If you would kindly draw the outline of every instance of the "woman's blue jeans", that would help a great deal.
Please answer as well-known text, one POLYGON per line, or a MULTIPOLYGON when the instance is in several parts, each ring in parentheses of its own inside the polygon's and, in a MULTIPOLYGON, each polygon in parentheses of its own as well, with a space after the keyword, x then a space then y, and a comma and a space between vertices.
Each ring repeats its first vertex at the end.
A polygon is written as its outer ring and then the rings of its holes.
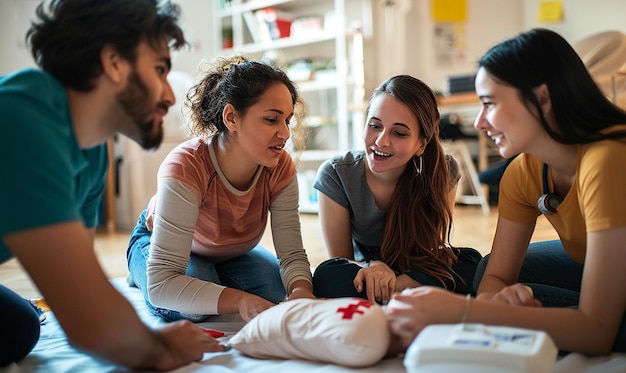
MULTIPOLYGON (((191 254, 185 275, 256 295, 277 304, 286 298, 286 293, 281 279, 278 261, 276 256, 261 246, 257 246, 252 250, 245 254, 227 261, 215 264, 209 258, 191 254)), ((153 313, 169 321, 184 319, 199 322, 207 320, 212 315, 204 314, 184 314, 177 311, 156 307, 149 300, 147 289, 146 263, 149 255, 151 232, 145 228, 146 213, 145 209, 140 215, 136 226, 131 233, 127 255, 128 266, 132 282, 142 290, 146 304, 153 313)))
MULTIPOLYGON (((518 281, 532 288, 534 297, 540 301, 544 307, 578 307, 583 269, 583 265, 571 259, 564 249, 560 239, 550 241, 536 242, 530 244, 521 269, 518 281)), ((613 351, 626 352, 626 317, 620 326, 613 351)), ((474 279, 474 288, 477 289, 484 274, 490 255, 486 255, 479 264, 474 279)))

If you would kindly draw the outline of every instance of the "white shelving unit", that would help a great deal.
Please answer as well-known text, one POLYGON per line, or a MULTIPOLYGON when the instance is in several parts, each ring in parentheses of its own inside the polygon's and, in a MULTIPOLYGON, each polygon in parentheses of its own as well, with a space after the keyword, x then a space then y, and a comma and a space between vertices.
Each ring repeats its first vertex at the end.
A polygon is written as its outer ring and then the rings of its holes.
MULTIPOLYGON (((363 40, 353 37, 353 21, 357 21, 363 8, 363 0, 222 0, 213 2, 215 45, 219 47, 215 54, 224 56, 242 54, 254 59, 264 59, 283 69, 291 62, 302 59, 312 59, 328 63, 329 68, 320 73, 313 73, 308 80, 294 79, 306 105, 307 115, 305 122, 309 131, 310 140, 305 151, 298 156, 298 176, 300 188, 300 212, 317 212, 316 191, 312 188, 315 172, 324 160, 355 147, 354 132, 351 123, 353 113, 356 121, 359 113, 354 113, 355 92, 362 92, 362 67, 350 70, 354 63, 353 51, 360 52, 351 43, 363 40), (268 39, 267 33, 258 32, 259 22, 256 13, 270 7, 292 21, 316 16, 322 23, 319 29, 293 33, 287 37, 268 39), (352 18, 349 22, 345 14, 348 10, 352 18), (224 43, 225 35, 229 36, 228 43, 224 43)), ((360 120, 356 126, 363 126, 360 120)))

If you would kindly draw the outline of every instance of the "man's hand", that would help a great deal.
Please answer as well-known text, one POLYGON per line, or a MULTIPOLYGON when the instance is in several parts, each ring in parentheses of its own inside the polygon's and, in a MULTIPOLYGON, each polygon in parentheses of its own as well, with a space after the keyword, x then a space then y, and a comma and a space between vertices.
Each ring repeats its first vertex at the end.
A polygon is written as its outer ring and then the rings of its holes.
POLYGON ((169 371, 174 369, 202 359, 204 352, 220 352, 225 351, 225 347, 203 330, 187 320, 170 323, 161 328, 156 331, 156 335, 162 342, 164 349, 161 353, 156 354, 157 361, 148 363, 152 366, 161 371, 169 371))

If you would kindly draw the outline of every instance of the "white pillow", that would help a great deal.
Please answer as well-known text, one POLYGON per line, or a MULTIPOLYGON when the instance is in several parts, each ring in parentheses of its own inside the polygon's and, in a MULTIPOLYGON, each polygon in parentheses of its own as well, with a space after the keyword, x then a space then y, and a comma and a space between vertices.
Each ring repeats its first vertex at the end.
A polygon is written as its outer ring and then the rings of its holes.
POLYGON ((351 367, 365 367, 379 362, 385 355, 389 346, 391 335, 386 316, 381 307, 366 300, 355 298, 338 298, 329 300, 309 299, 299 299, 282 303, 263 312, 251 320, 237 333, 230 338, 229 343, 232 347, 251 357, 265 359, 297 359, 336 364, 351 367))

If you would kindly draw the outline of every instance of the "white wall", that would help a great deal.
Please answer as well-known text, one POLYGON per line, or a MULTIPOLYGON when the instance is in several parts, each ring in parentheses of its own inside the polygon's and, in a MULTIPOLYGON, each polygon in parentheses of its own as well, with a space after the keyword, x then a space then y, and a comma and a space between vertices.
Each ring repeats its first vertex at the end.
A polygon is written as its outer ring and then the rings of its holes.
POLYGON ((197 76, 197 66, 205 59, 214 57, 209 55, 212 48, 213 39, 212 14, 212 2, 217 0, 171 0, 175 3, 181 5, 181 23, 186 39, 191 43, 191 49, 186 49, 182 51, 172 52, 173 69, 189 73, 193 76, 197 76))
MULTIPOLYGON (((26 67, 36 67, 28 49, 23 43, 28 20, 33 18, 34 8, 39 2, 38 0, 0 0, 0 56, 0 75, 6 74, 18 69, 26 67)), ((172 53, 173 69, 183 71, 195 76, 197 67, 201 60, 206 57, 210 49, 212 40, 211 35, 212 30, 211 25, 211 0, 173 0, 182 7, 181 18, 181 23, 191 47, 172 53)))
POLYGON ((29 16, 25 14, 27 8, 32 8, 35 2, 30 0, 0 0, 0 54, 3 56, 0 59, 0 75, 6 74, 23 67, 34 67, 35 65, 29 51, 26 47, 23 42, 25 35, 24 23, 18 20, 29 16))
POLYGON ((541 23, 537 21, 537 10, 540 0, 524 0, 524 28, 543 27, 557 31, 570 42, 576 42, 592 34, 598 33, 603 31, 614 30, 626 32, 626 1, 622 0, 562 0, 564 12, 564 17, 563 22, 555 23, 541 23))
POLYGON ((556 23, 538 22, 538 8, 542 0, 468 0, 468 21, 464 24, 466 38, 464 60, 457 60, 451 64, 439 64, 435 58, 434 35, 435 22, 431 19, 430 0, 401 0, 394 3, 410 2, 410 8, 401 22, 395 19, 393 25, 406 24, 406 44, 400 47, 385 41, 385 10, 383 1, 372 1, 376 39, 367 41, 365 46, 375 50, 365 53, 370 57, 368 70, 366 74, 368 81, 366 92, 370 92, 380 82, 390 76, 399 73, 407 73, 420 78, 437 90, 446 90, 447 76, 474 72, 476 60, 491 46, 502 40, 534 27, 543 27, 552 29, 560 33, 570 42, 574 43, 590 35, 607 30, 616 30, 626 32, 626 0, 563 0, 563 21, 556 23), (403 57, 405 62, 398 62, 393 60, 403 57))
POLYGON ((408 73, 419 77, 436 90, 445 90, 448 75, 470 74, 475 71, 476 61, 491 45, 516 34, 523 28, 522 5, 523 0, 468 0, 467 13, 468 20, 461 26, 464 30, 464 40, 459 40, 459 49, 463 49, 463 53, 448 64, 442 64, 437 61, 435 54, 435 41, 434 32, 436 24, 431 17, 430 0, 413 0, 413 8, 409 16, 412 20, 408 24, 408 32, 413 42, 407 46, 409 51, 408 59, 411 63, 408 67, 408 73))
MULTIPOLYGON (((465 59, 450 65, 438 64, 435 58, 433 44, 434 23, 430 16, 430 0, 395 0, 398 5, 408 9, 402 22, 396 19, 393 23, 392 31, 404 45, 385 43, 384 1, 371 0, 375 26, 373 39, 365 41, 367 64, 366 76, 367 80, 366 92, 391 75, 398 73, 408 73, 419 77, 436 89, 443 90, 448 75, 471 73, 475 70, 475 61, 492 45, 521 31, 538 26, 550 28, 559 32, 570 41, 574 42, 594 33, 611 29, 626 31, 626 0, 564 0, 564 22, 548 24, 537 22, 537 9, 541 0, 468 0, 468 20, 465 25, 465 59), (405 33, 398 29, 402 24, 406 25, 405 33)), ((182 25, 193 48, 172 54, 174 68, 196 76, 197 67, 201 60, 208 57, 214 42, 211 9, 211 0, 173 0, 182 7, 182 25)), ((18 21, 20 10, 25 14, 38 0, 0 0, 0 74, 6 74, 19 68, 35 66, 27 48, 17 41, 23 39, 23 22, 18 21)))

